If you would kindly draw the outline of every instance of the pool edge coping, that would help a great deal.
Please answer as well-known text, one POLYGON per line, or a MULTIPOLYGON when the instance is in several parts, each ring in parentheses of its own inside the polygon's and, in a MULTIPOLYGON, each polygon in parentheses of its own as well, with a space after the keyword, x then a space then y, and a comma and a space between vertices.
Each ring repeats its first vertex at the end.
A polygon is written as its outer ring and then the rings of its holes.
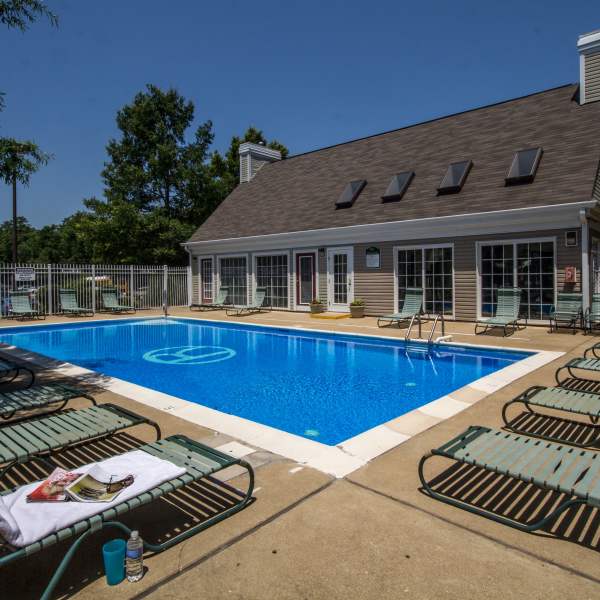
MULTIPOLYGON (((99 387, 164 412, 271 452, 339 478, 343 478, 375 458, 439 423, 459 413, 493 393, 520 378, 563 356, 565 352, 538 350, 449 342, 437 342, 438 346, 453 346, 522 352, 530 355, 491 374, 487 375, 415 409, 332 446, 234 415, 226 413, 149 388, 14 346, 2 345, 1 350, 19 359, 66 376, 81 379, 98 378, 93 383, 99 387)), ((298 332, 302 331, 329 334, 395 340, 387 336, 348 333, 300 327, 288 327, 244 322, 240 324, 298 332)), ((172 316, 169 319, 214 323, 231 323, 231 321, 172 316)), ((44 323, 26 324, 22 327, 57 326, 90 322, 77 320, 67 323, 44 323)), ((106 320, 107 323, 129 320, 160 319, 165 318, 160 316, 140 316, 127 319, 106 320)))

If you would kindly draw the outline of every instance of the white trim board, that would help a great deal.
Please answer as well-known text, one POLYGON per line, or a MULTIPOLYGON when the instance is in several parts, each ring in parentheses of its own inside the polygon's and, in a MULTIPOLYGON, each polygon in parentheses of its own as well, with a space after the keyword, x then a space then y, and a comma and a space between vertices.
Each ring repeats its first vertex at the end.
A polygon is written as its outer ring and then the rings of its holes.
MULTIPOLYGON (((466 388, 479 392, 482 398, 521 377, 562 356, 563 352, 538 351, 522 360, 484 377, 416 409, 346 440, 334 446, 324 444, 234 415, 221 412, 208 407, 120 379, 103 375, 97 372, 12 346, 2 345, 2 352, 40 367, 49 368, 62 375, 86 380, 90 384, 90 376, 97 379, 92 384, 140 403, 232 437, 329 474, 338 478, 344 477, 367 463, 374 458, 406 441, 432 425, 424 426, 421 430, 408 433, 401 433, 403 420, 411 419, 416 415, 426 416, 436 424, 467 408, 472 404, 452 396, 466 388)), ((301 331, 338 335, 383 339, 389 341, 390 337, 310 329, 301 331)), ((516 348, 502 348, 486 345, 443 343, 438 346, 452 346, 524 351, 516 348)), ((291 331, 298 336, 299 330, 285 327, 244 323, 245 325, 291 331)), ((232 323, 227 321, 174 317, 174 320, 188 320, 196 322, 232 323)), ((46 324, 62 328, 69 324, 46 324)), ((34 324, 23 327, 39 327, 45 324, 34 324)), ((155 317, 134 318, 128 320, 146 319, 155 317)))

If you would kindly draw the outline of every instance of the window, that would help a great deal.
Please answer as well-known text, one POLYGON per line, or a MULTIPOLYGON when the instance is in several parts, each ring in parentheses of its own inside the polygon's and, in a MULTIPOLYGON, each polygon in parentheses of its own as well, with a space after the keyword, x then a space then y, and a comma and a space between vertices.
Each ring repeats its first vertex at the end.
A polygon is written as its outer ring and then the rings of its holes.
POLYGON ((256 287, 262 287, 266 288, 266 305, 276 308, 288 308, 288 255, 270 255, 268 256, 256 256, 256 287))
POLYGON ((393 176, 384 195, 382 197, 382 201, 387 202, 397 201, 402 198, 414 176, 414 172, 412 171, 399 173, 393 176))
POLYGON ((247 305, 247 262, 246 257, 224 257, 220 259, 220 285, 224 287, 229 287, 229 301, 237 305, 247 305))
POLYGON ((438 188, 438 193, 441 194, 459 192, 462 188, 473 163, 469 160, 450 164, 438 188))
POLYGON ((505 185, 511 185, 525 183, 531 183, 534 179, 542 153, 542 149, 540 147, 517 151, 514 156, 508 174, 505 179, 505 185))
POLYGON ((212 280, 213 274, 213 264, 211 258, 201 259, 200 266, 201 290, 201 297, 203 302, 211 302, 213 298, 212 280))
POLYGON ((452 246, 432 247, 397 249, 397 276, 398 310, 402 308, 406 289, 413 287, 424 289, 424 311, 428 313, 443 313, 447 315, 453 315, 453 249, 452 246))
POLYGON ((344 208, 351 207, 366 185, 366 180, 356 180, 347 184, 339 198, 336 203, 336 208, 344 208))
POLYGON ((555 287, 554 242, 547 240, 531 240, 533 241, 492 243, 481 245, 480 279, 481 293, 481 316, 492 316, 496 308, 498 287, 519 287, 522 291, 520 313, 522 317, 534 320, 546 319, 554 303, 555 287))
POLYGON ((348 255, 344 252, 343 252, 333 254, 333 288, 334 304, 347 304, 348 300, 348 255))

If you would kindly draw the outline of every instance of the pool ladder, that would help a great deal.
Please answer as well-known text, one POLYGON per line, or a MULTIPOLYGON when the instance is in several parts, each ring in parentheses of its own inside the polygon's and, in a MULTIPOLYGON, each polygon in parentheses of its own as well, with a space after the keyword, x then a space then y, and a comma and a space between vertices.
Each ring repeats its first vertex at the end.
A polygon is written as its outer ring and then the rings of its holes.
MULTIPOLYGON (((427 339, 427 343, 429 344, 433 343, 433 337, 436 329, 439 322, 441 322, 441 337, 445 337, 445 322, 443 313, 438 313, 434 315, 432 327, 427 339)), ((410 338, 411 333, 415 320, 416 320, 418 324, 418 335, 419 339, 422 339, 422 322, 421 315, 413 315, 410 322, 405 338, 407 342, 410 338)))

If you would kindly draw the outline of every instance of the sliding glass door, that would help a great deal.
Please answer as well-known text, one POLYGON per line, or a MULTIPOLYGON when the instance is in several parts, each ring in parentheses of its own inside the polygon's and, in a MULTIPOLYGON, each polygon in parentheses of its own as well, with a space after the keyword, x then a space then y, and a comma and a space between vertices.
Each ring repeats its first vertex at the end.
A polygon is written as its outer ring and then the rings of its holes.
POLYGON ((248 301, 247 274, 247 258, 244 256, 237 256, 233 257, 221 257, 219 268, 220 283, 221 287, 229 287, 229 301, 236 305, 246 305, 248 301))
POLYGON ((275 308, 289 308, 288 254, 277 254, 275 255, 261 255, 255 256, 256 287, 262 287, 266 289, 266 305, 275 308))

